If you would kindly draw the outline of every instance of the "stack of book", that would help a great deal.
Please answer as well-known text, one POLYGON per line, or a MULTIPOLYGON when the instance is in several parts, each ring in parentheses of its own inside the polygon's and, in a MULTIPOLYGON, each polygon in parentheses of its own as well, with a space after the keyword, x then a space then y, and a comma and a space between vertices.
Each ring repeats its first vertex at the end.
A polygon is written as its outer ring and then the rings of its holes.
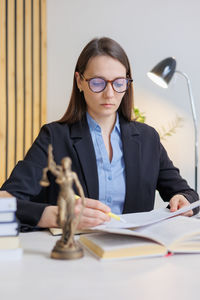
POLYGON ((8 197, 4 196, 6 197, 0 197, 0 261, 9 259, 10 260, 15 260, 21 258, 22 254, 22 248, 20 247, 19 234, 19 225, 16 219, 16 198, 14 197, 8 197))

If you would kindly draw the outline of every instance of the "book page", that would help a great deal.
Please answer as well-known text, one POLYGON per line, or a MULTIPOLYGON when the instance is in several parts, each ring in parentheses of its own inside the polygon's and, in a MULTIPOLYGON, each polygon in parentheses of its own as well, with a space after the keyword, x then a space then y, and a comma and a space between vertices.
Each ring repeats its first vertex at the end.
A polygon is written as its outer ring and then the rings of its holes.
POLYGON ((179 215, 197 207, 200 206, 200 200, 199 200, 195 202, 178 210, 174 212, 169 212, 171 211, 167 208, 162 208, 153 210, 149 212, 134 213, 128 214, 118 215, 121 216, 126 222, 126 223, 118 221, 114 219, 111 219, 110 221, 98 226, 94 227, 94 229, 115 228, 134 228, 148 225, 179 215))
MULTIPOLYGON (((194 237, 196 235, 200 236, 200 220, 193 218, 186 217, 182 216, 177 216, 176 218, 172 218, 164 220, 160 222, 149 225, 136 228, 134 230, 130 229, 114 228, 105 228, 100 231, 112 233, 135 236, 151 239, 165 246, 169 249, 172 245, 177 245, 182 241, 186 241, 195 240, 194 237)), ((173 247, 175 250, 175 246, 173 247)), ((199 248, 200 250, 200 243, 199 248)))
POLYGON ((137 233, 141 233, 147 235, 156 240, 159 240, 160 242, 161 243, 169 248, 172 244, 177 244, 182 240, 190 240, 191 236, 196 235, 200 235, 200 221, 194 218, 190 218, 185 216, 177 216, 176 218, 172 218, 147 226, 141 227, 136 229, 137 233))

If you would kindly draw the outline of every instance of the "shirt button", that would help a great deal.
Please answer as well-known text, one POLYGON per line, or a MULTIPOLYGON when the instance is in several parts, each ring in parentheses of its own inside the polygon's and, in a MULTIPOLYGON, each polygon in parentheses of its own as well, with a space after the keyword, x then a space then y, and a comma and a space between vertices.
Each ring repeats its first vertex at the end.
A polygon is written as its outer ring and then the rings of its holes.
POLYGON ((112 176, 110 174, 108 177, 108 180, 112 180, 112 176))

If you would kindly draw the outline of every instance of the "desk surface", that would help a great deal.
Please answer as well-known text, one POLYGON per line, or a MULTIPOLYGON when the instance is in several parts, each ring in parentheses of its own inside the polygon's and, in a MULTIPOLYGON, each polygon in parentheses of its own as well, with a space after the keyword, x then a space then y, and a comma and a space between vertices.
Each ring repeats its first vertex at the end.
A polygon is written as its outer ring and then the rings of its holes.
POLYGON ((137 259, 105 262, 99 261, 85 251, 85 255, 82 259, 70 261, 64 261, 54 260, 49 258, 50 253, 58 237, 54 237, 46 232, 37 232, 20 234, 21 243, 24 250, 23 258, 19 261, 13 262, 0 262, 0 300, 17 299, 23 300, 42 299, 54 300, 93 299, 127 299, 143 300, 150 299, 182 299, 199 299, 200 281, 200 255, 175 255, 170 257, 137 259))

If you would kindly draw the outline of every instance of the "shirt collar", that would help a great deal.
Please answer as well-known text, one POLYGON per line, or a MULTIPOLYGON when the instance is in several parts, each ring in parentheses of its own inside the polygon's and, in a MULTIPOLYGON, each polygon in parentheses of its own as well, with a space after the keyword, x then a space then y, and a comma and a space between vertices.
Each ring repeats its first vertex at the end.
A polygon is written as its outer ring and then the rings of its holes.
POLYGON ((116 128, 118 131, 119 132, 120 132, 120 128, 119 117, 118 113, 117 113, 115 126, 114 129, 116 128))
POLYGON ((86 112, 87 121, 89 126, 90 130, 93 130, 100 129, 100 127, 96 121, 92 118, 88 112, 86 112))
MULTIPOLYGON (((89 126, 90 130, 99 130, 97 131, 101 130, 101 129, 98 123, 92 118, 88 112, 86 112, 87 121, 89 126)), ((115 127, 114 125, 113 131, 116 130, 119 132, 120 132, 120 129, 119 116, 117 112, 116 118, 115 127)))

